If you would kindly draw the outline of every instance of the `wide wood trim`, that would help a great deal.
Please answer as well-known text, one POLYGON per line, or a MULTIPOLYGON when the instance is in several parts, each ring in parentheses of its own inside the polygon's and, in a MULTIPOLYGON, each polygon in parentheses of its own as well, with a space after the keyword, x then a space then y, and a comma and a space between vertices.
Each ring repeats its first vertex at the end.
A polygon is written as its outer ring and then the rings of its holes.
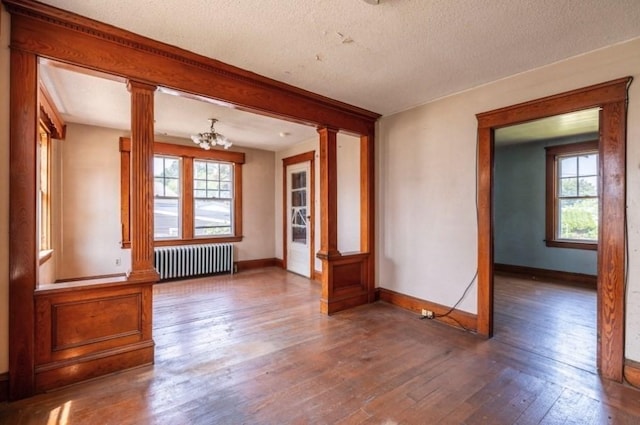
POLYGON ((4 4, 12 15, 12 47, 36 54, 112 74, 232 103, 240 109, 271 115, 306 124, 330 124, 361 134, 367 134, 380 115, 372 112, 321 96, 191 52, 172 46, 69 12, 31 0, 4 0, 4 4))
POLYGON ((369 253, 367 279, 368 302, 375 302, 375 208, 375 150, 374 146, 375 142, 375 137, 372 131, 371 133, 360 137, 360 251, 369 253))
POLYGON ((622 78, 538 99, 482 113, 476 115, 479 128, 496 128, 508 126, 523 122, 551 116, 600 106, 608 103, 625 101, 627 97, 627 85, 631 82, 631 77, 622 78))
POLYGON ((309 181, 310 191, 310 207, 309 211, 310 217, 310 254, 310 276, 313 276, 315 261, 315 168, 315 151, 309 151, 282 159, 283 166, 282 170, 283 178, 282 192, 283 192, 282 208, 283 250, 283 268, 287 269, 288 231, 288 224, 289 220, 287 207, 288 191, 287 180, 288 176, 287 171, 288 166, 306 162, 310 162, 310 177, 309 181))
POLYGON ((497 263, 494 266, 494 273, 511 274, 528 279, 537 280, 546 280, 559 281, 567 283, 576 284, 580 286, 585 286, 594 289, 597 287, 597 275, 592 275, 579 273, 551 270, 525 266, 503 264, 497 263))
POLYGON ((625 266, 625 229, 626 165, 626 109, 627 89, 633 78, 627 77, 612 81, 477 115, 478 125, 478 333, 489 337, 493 330, 493 275, 493 252, 492 201, 493 129, 531 120, 593 107, 601 107, 599 147, 601 186, 601 195, 598 260, 598 319, 597 366, 600 373, 604 378, 621 381, 623 375, 625 298, 624 288, 625 266))
POLYGON ((237 272, 241 272, 250 270, 263 268, 270 267, 278 267, 278 262, 276 258, 263 258, 265 259, 243 260, 234 262, 235 270, 237 272))
POLYGON ((0 403, 7 401, 9 397, 9 376, 8 372, 5 372, 0 374, 0 403))
POLYGON ((476 331, 477 320, 477 316, 461 310, 454 309, 449 315, 442 317, 437 317, 448 312, 451 308, 440 304, 425 300, 384 288, 377 288, 380 300, 388 303, 419 314, 425 309, 433 311, 436 315, 435 321, 436 320, 458 328, 462 326, 467 330, 476 331))
POLYGON ((37 107, 38 93, 37 60, 36 55, 13 49, 11 53, 10 83, 10 142, 9 163, 10 171, 9 212, 9 357, 10 400, 14 400, 32 395, 35 389, 34 372, 34 341, 35 315, 33 295, 38 279, 38 265, 36 201, 37 197, 36 171, 36 152, 38 121, 37 107))
POLYGON ((317 254, 318 258, 326 258, 340 254, 337 248, 337 134, 338 130, 334 128, 324 127, 317 130, 320 136, 319 142, 320 158, 320 205, 321 213, 320 250, 317 254))
MULTIPOLYGON (((154 154, 174 156, 188 157, 200 159, 209 159, 219 161, 230 162, 238 164, 245 164, 245 153, 241 152, 231 151, 219 149, 205 150, 201 148, 180 145, 154 141, 153 148, 154 154)), ((127 137, 121 137, 119 142, 120 148, 120 152, 131 152, 131 139, 127 137)))
POLYGON ((312 280, 313 280, 319 283, 322 281, 322 271, 316 270, 314 270, 312 280))
POLYGON ((592 141, 545 147, 546 155, 545 186, 545 195, 546 199, 545 212, 545 243, 547 247, 568 248, 572 249, 597 250, 598 243, 565 240, 557 239, 558 222, 557 183, 558 179, 557 172, 557 158, 559 155, 598 151, 598 140, 592 141))
POLYGON ((637 362, 627 359, 626 358, 624 366, 624 379, 631 385, 637 388, 640 388, 640 362, 637 362))

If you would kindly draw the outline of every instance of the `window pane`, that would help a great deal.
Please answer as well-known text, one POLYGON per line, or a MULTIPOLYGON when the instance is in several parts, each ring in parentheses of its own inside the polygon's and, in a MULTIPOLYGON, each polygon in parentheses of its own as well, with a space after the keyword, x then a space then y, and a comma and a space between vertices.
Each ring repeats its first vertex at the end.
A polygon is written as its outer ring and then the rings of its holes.
POLYGON ((559 175, 562 179, 562 177, 573 177, 577 176, 577 158, 574 156, 571 157, 561 157, 559 160, 559 175))
POLYGON ((195 228, 194 230, 195 236, 218 235, 226 235, 231 234, 231 201, 227 200, 223 201, 206 199, 196 199, 194 203, 195 205, 195 228))
POLYGON ((223 181, 231 181, 231 174, 232 176, 231 169, 231 165, 229 164, 220 164, 220 180, 223 181))
POLYGON ((194 188, 197 190, 206 190, 207 183, 206 180, 195 180, 194 183, 194 188))
POLYGON ((177 158, 170 158, 164 157, 164 173, 165 177, 169 177, 178 178, 180 173, 180 166, 179 168, 180 160, 177 158))
POLYGON ((559 192, 558 196, 563 197, 576 196, 578 195, 577 190, 577 178, 561 178, 559 184, 559 192))
POLYGON ((155 156, 154 159, 154 176, 158 177, 159 176, 163 176, 164 167, 163 163, 164 165, 163 157, 155 156))
POLYGON ((578 157, 579 165, 579 172, 580 176, 594 176, 598 174, 597 171, 598 165, 597 160, 598 156, 596 152, 588 155, 582 155, 578 157))
POLYGON ((578 182, 579 186, 579 196, 598 196, 597 189, 597 176, 592 177, 581 177, 578 182))
POLYGON ((563 199, 559 200, 558 223, 558 239, 566 239, 592 241, 597 240, 598 234, 598 198, 587 198, 585 199, 563 199))
POLYGON ((208 163, 206 164, 207 168, 207 174, 206 178, 209 180, 217 180, 219 177, 219 168, 218 164, 214 163, 208 163))
POLYGON ((207 170, 206 163, 201 161, 194 161, 194 178, 199 179, 205 180, 207 176, 207 170))
POLYGON ((160 198, 156 197, 154 200, 154 238, 176 238, 180 237, 179 200, 178 198, 160 198))

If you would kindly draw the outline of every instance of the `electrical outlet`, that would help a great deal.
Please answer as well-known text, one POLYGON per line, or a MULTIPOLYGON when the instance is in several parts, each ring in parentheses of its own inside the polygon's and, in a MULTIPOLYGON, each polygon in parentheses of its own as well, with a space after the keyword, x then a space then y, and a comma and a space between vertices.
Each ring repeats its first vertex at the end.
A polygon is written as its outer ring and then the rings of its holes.
POLYGON ((115 265, 118 266, 122 265, 121 264, 121 259, 119 258, 118 257, 115 261, 115 265))
POLYGON ((433 319, 434 317, 434 312, 426 309, 422 309, 422 316, 428 319, 433 319))

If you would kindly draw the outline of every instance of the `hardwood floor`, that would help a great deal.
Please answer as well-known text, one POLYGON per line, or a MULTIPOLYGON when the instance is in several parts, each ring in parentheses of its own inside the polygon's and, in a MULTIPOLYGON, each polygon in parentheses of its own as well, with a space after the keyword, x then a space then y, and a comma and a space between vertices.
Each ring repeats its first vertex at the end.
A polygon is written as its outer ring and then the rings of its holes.
MULTIPOLYGON (((521 326, 527 313, 536 318, 535 306, 564 309, 561 301, 529 300, 520 314, 514 314, 503 283, 497 282, 496 303, 506 303, 496 320, 497 336, 489 341, 436 322, 420 320, 417 315, 380 302, 325 317, 319 313, 319 286, 304 278, 273 268, 239 274, 155 285, 154 334, 156 345, 156 364, 0 406, 1 424, 455 424, 607 424, 637 424, 640 420, 640 391, 622 385, 603 381, 586 364, 589 358, 556 360, 548 353, 576 351, 555 348, 558 339, 544 337, 539 342, 521 326)), ((542 327, 558 326, 563 332, 572 327, 548 320, 542 327)), ((559 340, 572 344, 573 337, 559 340)))

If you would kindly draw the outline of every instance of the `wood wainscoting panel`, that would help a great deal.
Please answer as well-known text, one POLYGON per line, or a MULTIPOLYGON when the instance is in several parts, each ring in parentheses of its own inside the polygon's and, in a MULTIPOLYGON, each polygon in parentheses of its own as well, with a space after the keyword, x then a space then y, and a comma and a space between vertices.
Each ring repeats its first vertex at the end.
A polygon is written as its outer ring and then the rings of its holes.
POLYGON ((370 258, 368 254, 364 253, 358 253, 354 254, 345 254, 322 259, 323 265, 322 278, 327 279, 329 283, 326 296, 323 294, 321 301, 321 311, 327 314, 331 314, 343 310, 360 305, 366 304, 373 298, 373 294, 369 294, 368 279, 369 264, 370 258))
POLYGON ((142 334, 141 312, 142 304, 141 293, 134 293, 120 296, 70 302, 51 303, 52 331, 52 351, 58 351, 134 335, 142 334))
POLYGON ((43 391, 124 369, 153 362, 153 349, 151 313, 152 303, 152 282, 142 283, 125 282, 89 285, 58 289, 54 288, 35 292, 36 323, 35 338, 35 359, 36 391, 43 391))
POLYGON ((451 308, 440 304, 425 300, 383 288, 378 288, 380 300, 416 313, 420 314, 423 308, 434 312, 436 316, 434 320, 437 320, 455 327, 463 327, 467 330, 473 331, 477 331, 477 316, 473 314, 460 310, 454 309, 448 316, 439 317, 437 316, 447 313, 451 308))

